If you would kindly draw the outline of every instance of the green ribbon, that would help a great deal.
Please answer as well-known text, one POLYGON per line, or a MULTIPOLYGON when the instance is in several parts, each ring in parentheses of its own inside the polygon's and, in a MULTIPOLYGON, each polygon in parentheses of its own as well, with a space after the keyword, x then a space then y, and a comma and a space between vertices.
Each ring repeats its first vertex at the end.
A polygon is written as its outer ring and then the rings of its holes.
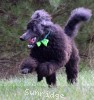
POLYGON ((48 39, 44 39, 42 40, 37 42, 37 46, 40 47, 41 45, 42 44, 47 47, 49 40, 48 39))
POLYGON ((42 44, 47 47, 47 46, 49 42, 50 41, 46 38, 49 36, 50 32, 49 30, 49 33, 45 36, 43 40, 41 40, 36 43, 39 48, 41 45, 42 44))

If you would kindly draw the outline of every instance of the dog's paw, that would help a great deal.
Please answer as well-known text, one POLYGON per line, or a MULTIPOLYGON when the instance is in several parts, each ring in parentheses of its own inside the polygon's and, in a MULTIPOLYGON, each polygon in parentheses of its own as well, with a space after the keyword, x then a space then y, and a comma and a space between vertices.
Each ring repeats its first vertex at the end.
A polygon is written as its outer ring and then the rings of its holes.
POLYGON ((77 82, 76 78, 70 78, 72 79, 68 79, 67 82, 70 84, 75 84, 77 82))

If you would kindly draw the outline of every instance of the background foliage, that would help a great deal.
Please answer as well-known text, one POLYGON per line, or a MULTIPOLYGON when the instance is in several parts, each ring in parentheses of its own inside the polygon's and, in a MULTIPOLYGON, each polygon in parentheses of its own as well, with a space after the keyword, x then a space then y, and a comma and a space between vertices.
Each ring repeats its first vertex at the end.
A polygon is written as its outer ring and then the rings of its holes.
MULTIPOLYGON (((70 14, 71 10, 78 7, 82 7, 90 8, 94 13, 94 0, 1 0, 0 3, 0 72, 0 76, 6 75, 4 73, 7 72, 6 74, 7 77, 7 74, 14 74, 21 60, 27 56, 28 56, 28 52, 27 45, 25 42, 21 42, 19 39, 20 35, 23 34, 26 29, 27 22, 28 22, 33 12, 38 9, 44 9, 52 15, 53 19, 54 22, 59 24, 63 27, 65 24, 70 14)), ((76 39, 77 44, 80 51, 80 55, 82 59, 81 58, 81 62, 80 71, 84 66, 85 68, 88 66, 92 68, 93 66, 94 68, 94 16, 92 16, 92 18, 89 23, 82 25, 78 35, 76 39)))

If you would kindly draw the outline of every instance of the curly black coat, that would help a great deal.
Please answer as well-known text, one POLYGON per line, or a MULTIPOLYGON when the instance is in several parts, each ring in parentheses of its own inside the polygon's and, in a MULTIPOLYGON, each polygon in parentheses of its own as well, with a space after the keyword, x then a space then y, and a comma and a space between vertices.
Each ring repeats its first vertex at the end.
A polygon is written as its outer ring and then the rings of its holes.
POLYGON ((65 65, 67 77, 67 81, 70 83, 72 83, 76 82, 78 71, 79 57, 79 53, 74 41, 79 25, 80 22, 89 20, 92 14, 91 15, 91 10, 81 7, 82 8, 78 8, 72 11, 71 15, 67 23, 64 28, 63 30, 59 25, 55 24, 51 21, 51 17, 48 13, 43 10, 39 10, 35 12, 32 16, 30 21, 27 26, 27 32, 23 34, 20 38, 22 40, 28 40, 29 42, 29 48, 31 48, 30 57, 24 60, 21 65, 21 72, 24 74, 31 73, 34 69, 37 73, 38 77, 38 81, 40 81, 44 78, 42 77, 46 77, 46 81, 48 85, 55 85, 56 83, 56 70, 57 70, 65 65), (40 47, 37 46, 37 41, 43 40, 43 38, 49 33, 50 31, 50 33, 47 38, 49 41, 47 46, 44 46, 42 43, 40 47), (34 40, 33 41, 33 42, 30 41, 34 40))

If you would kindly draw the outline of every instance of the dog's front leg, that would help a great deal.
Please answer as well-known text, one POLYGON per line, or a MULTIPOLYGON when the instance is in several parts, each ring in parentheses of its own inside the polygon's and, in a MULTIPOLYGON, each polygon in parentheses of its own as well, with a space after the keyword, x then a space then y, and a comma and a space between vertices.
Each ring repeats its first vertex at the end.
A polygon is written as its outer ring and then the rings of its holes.
POLYGON ((38 65, 37 59, 36 61, 35 59, 31 57, 28 57, 26 58, 21 62, 20 67, 20 71, 22 74, 26 74, 31 73, 36 70, 36 69, 38 65))

